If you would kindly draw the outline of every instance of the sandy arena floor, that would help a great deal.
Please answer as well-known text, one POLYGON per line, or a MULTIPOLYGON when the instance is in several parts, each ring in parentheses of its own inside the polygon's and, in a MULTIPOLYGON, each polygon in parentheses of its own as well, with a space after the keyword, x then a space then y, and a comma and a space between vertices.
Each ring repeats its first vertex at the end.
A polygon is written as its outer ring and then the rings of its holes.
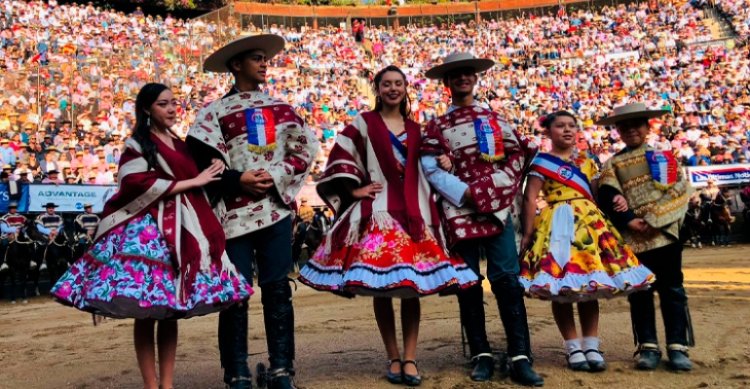
MULTIPOLYGON (((691 355, 696 366, 694 372, 675 374, 663 367, 654 372, 639 372, 632 369, 633 343, 626 299, 622 298, 601 302, 601 332, 609 370, 599 374, 575 373, 566 369, 559 334, 553 321, 548 303, 536 300, 527 300, 537 370, 545 377, 547 388, 749 388, 750 382, 750 245, 728 248, 687 249, 685 253, 685 274, 697 343, 691 355)), ((132 320, 109 320, 96 327, 92 326, 90 315, 59 305, 44 296, 32 299, 28 305, 0 303, 0 388, 140 388, 141 384, 132 344, 132 320)), ((301 286, 295 295, 297 339, 297 384, 302 388, 394 388, 384 380, 385 357, 368 298, 345 299, 301 286)), ((476 384, 467 378, 467 364, 461 350, 457 304, 455 298, 428 297, 422 300, 423 314, 420 338, 419 359, 424 388, 513 388, 510 380, 497 377, 490 383, 476 384)), ((176 388, 222 388, 216 336, 218 315, 181 321, 176 377, 176 388)), ((251 301, 251 366, 266 359, 259 293, 251 301)), ((494 299, 485 287, 488 302, 488 329, 493 346, 503 346, 504 339, 494 299)))

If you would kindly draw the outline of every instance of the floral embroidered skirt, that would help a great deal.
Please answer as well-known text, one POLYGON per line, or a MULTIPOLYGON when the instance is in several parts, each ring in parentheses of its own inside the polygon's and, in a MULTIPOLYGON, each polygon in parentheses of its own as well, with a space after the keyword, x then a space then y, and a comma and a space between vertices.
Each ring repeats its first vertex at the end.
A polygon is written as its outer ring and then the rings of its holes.
POLYGON ((560 302, 586 301, 603 297, 608 298, 648 288, 655 280, 654 276, 648 268, 641 264, 615 227, 604 216, 594 203, 583 199, 578 199, 553 203, 544 209, 536 219, 535 237, 530 247, 521 260, 520 280, 527 292, 533 296, 560 302), (563 219, 560 207, 567 207, 569 224, 558 220, 563 219), (570 234, 558 234, 562 230, 569 230, 570 234))
POLYGON ((359 241, 326 254, 326 239, 330 239, 330 235, 326 236, 323 242, 304 268, 300 272, 299 281, 317 290, 328 291, 347 296, 362 295, 385 297, 412 298, 469 287, 477 283, 478 279, 472 270, 461 260, 448 257, 438 242, 428 234, 429 238, 419 242, 414 242, 408 233, 394 220, 391 228, 382 229, 373 223, 369 224, 359 241))
POLYGON ((51 293, 57 301, 85 311, 116 318, 156 319, 177 319, 203 315, 219 311, 228 306, 247 299, 254 292, 241 274, 230 274, 212 265, 209 271, 198 272, 194 282, 177 295, 177 272, 170 260, 170 253, 154 219, 148 214, 114 229, 96 242, 93 247, 69 268, 52 289, 51 293))

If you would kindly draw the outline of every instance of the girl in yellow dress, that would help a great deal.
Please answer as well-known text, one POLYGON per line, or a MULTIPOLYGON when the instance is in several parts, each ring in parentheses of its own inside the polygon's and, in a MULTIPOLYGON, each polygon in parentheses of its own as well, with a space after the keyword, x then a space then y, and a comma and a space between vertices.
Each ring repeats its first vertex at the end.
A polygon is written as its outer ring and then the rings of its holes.
POLYGON ((574 115, 566 111, 559 111, 545 117, 540 121, 551 141, 552 147, 550 153, 539 153, 532 162, 524 193, 522 250, 521 281, 529 295, 552 300, 552 312, 563 338, 569 368, 581 371, 604 371, 606 365, 599 348, 598 327, 599 309, 597 298, 608 298, 648 287, 654 280, 653 274, 639 262, 619 233, 599 209, 594 201, 598 169, 592 159, 579 156, 575 149, 578 123, 574 115), (577 303, 581 324, 582 339, 578 337, 572 306, 573 301, 577 303), (548 205, 536 216, 538 196, 541 190, 548 205))

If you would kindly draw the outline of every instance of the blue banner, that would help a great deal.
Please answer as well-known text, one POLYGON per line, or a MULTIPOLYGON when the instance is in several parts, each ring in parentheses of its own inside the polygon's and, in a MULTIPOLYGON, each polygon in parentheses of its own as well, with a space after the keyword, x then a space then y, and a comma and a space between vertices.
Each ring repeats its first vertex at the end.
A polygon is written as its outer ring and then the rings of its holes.
POLYGON ((10 202, 14 201, 18 203, 18 212, 28 212, 29 206, 29 184, 20 184, 16 186, 17 190, 17 193, 11 194, 11 189, 9 184, 4 183, 0 183, 0 213, 7 213, 10 202))
POLYGON ((701 187, 706 186, 709 179, 714 180, 715 184, 719 186, 724 185, 736 185, 750 183, 750 164, 730 164, 728 165, 717 165, 689 167, 687 169, 689 181, 693 187, 701 187))

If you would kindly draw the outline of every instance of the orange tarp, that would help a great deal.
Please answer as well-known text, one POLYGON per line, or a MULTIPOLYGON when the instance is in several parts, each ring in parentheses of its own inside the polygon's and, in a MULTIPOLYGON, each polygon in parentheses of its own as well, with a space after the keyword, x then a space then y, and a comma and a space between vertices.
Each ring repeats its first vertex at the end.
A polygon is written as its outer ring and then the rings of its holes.
MULTIPOLYGON (((388 16, 389 7, 385 6, 314 6, 292 5, 281 5, 239 1, 235 1, 234 6, 235 11, 242 14, 299 17, 335 17, 344 18, 349 16, 371 18, 380 18, 388 16)), ((415 4, 396 7, 396 16, 429 16, 459 14, 473 14, 477 12, 488 12, 526 8, 530 8, 554 6, 558 4, 558 0, 488 0, 488 1, 435 4, 415 4)), ((567 0, 566 4, 581 2, 585 0, 567 0)))

